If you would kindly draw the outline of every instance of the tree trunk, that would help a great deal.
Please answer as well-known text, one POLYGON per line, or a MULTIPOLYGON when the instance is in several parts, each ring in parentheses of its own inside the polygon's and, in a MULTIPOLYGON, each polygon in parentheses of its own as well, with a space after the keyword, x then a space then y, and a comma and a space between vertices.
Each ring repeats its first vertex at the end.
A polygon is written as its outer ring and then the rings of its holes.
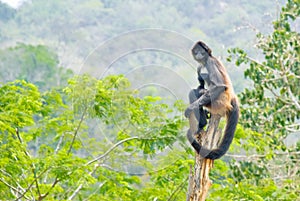
MULTIPOLYGON (((190 168, 189 183, 187 201, 204 201, 206 198, 209 189, 212 183, 209 177, 209 173, 211 168, 213 168, 213 160, 209 159, 202 158, 198 153, 196 153, 195 160, 194 175, 192 172, 192 168, 190 168)), ((199 143, 206 147, 210 149, 216 148, 220 140, 221 136, 221 130, 217 129, 221 118, 219 115, 212 115, 210 119, 208 124, 207 131, 202 132, 201 134, 197 134, 197 137, 195 137, 199 143)), ((193 133, 196 133, 198 129, 198 122, 193 112, 189 117, 190 128, 193 133)))

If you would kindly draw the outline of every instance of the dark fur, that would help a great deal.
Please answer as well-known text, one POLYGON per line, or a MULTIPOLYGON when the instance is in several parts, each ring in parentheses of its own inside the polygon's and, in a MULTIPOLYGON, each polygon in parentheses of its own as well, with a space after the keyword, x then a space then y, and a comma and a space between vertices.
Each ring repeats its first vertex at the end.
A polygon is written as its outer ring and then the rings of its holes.
MULTIPOLYGON (((199 108, 197 108, 193 111, 198 122, 198 129, 197 133, 201 132, 206 125, 207 125, 208 111, 204 110, 202 106, 199 106, 199 108)), ((204 88, 205 83, 203 79, 199 76, 198 75, 198 79, 200 84, 197 89, 195 89, 191 90, 189 94, 189 98, 190 104, 192 103, 202 96, 205 90, 205 86, 204 88)))

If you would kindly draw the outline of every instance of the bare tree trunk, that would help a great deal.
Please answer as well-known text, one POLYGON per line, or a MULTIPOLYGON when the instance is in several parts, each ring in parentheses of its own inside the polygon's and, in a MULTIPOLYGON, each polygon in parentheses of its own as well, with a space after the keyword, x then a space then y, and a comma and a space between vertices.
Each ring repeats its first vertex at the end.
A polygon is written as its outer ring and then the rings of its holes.
MULTIPOLYGON (((213 165, 214 160, 202 158, 198 153, 196 153, 195 160, 194 175, 192 172, 192 168, 190 169, 189 184, 188 190, 187 201, 205 201, 208 191, 212 183, 209 177, 209 173, 213 165)), ((221 130, 218 129, 219 122, 221 117, 217 115, 212 115, 210 119, 208 124, 207 131, 201 133, 197 135, 197 141, 204 146, 210 149, 215 148, 220 140, 221 136, 221 130)), ((196 133, 198 129, 198 122, 195 116, 192 112, 189 119, 190 124, 190 128, 193 133, 196 133)))

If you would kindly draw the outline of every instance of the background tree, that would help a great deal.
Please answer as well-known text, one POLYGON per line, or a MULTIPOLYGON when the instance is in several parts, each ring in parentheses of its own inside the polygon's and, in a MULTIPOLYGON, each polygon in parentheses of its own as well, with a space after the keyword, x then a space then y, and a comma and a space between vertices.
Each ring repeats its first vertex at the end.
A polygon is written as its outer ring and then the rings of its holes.
POLYGON ((48 47, 43 45, 34 45, 18 44, 17 46, 5 49, 0 51, 0 80, 5 83, 16 79, 20 79, 25 80, 34 84, 38 86, 41 90, 45 90, 55 86, 66 85, 68 79, 74 74, 70 69, 66 69, 60 66, 57 54, 48 47))
MULTIPOLYGON (((147 28, 160 28, 177 32, 195 41, 204 40, 214 49, 214 54, 225 59, 226 55, 226 49, 232 47, 242 47, 246 50, 253 52, 252 44, 255 39, 255 33, 252 28, 256 27, 263 32, 272 31, 271 21, 277 17, 278 9, 284 4, 285 0, 279 0, 275 2, 271 0, 247 2, 249 1, 232 0, 212 1, 208 3, 206 0, 180 0, 175 2, 171 0, 166 0, 163 4, 160 2, 138 1, 129 0, 112 2, 105 0, 98 1, 94 0, 89 0, 76 2, 69 0, 62 1, 56 0, 49 1, 45 0, 26 1, 19 9, 11 9, 15 14, 2 24, 0 31, 0 40, 1 48, 12 47, 21 42, 27 44, 41 44, 49 46, 51 50, 55 50, 63 67, 69 68, 76 72, 80 70, 81 65, 89 54, 99 45, 105 41, 129 31, 147 28)), ((183 65, 173 58, 162 59, 154 55, 152 62, 167 67, 172 60, 172 68, 180 68, 180 74, 185 75, 185 79, 194 80, 194 76, 189 73, 183 65)), ((234 81, 235 90, 240 93, 246 86, 242 75, 244 70, 235 68, 228 62, 229 72, 234 81)), ((137 65, 149 64, 144 56, 138 59, 137 65)), ((128 69, 128 65, 121 63, 123 69, 128 69)), ((174 78, 169 79, 175 83, 179 81, 174 78)), ((129 63, 133 61, 129 58, 129 63)), ((195 87, 198 82, 194 82, 195 87)))
MULTIPOLYGON (((234 55, 238 66, 245 64, 250 66, 245 72, 245 76, 253 81, 254 84, 252 89, 247 89, 239 95, 242 107, 241 114, 241 123, 244 127, 252 130, 246 130, 245 137, 247 141, 241 147, 247 151, 249 155, 243 156, 233 156, 237 160, 231 163, 231 176, 234 181, 238 181, 238 187, 236 190, 227 187, 226 197, 233 199, 247 198, 253 200, 280 199, 289 200, 293 200, 298 197, 300 188, 299 171, 299 154, 300 143, 295 143, 291 146, 287 146, 286 139, 291 134, 299 134, 300 128, 299 120, 300 114, 299 106, 300 100, 299 92, 300 74, 299 62, 300 60, 300 35, 292 26, 294 21, 299 19, 300 11, 299 1, 293 0, 289 0, 284 8, 283 7, 278 20, 274 21, 274 32, 266 36, 261 33, 257 34, 258 42, 257 47, 261 50, 263 58, 261 62, 257 59, 252 59, 243 49, 235 48, 230 50, 231 56, 230 61, 234 55), (254 185, 260 186, 258 190, 254 185)), ((296 142, 300 138, 295 138, 296 142)))
POLYGON ((156 152, 162 152, 179 140, 178 136, 184 124, 180 115, 176 115, 176 108, 183 108, 183 104, 178 102, 173 108, 159 102, 160 98, 150 97, 139 98, 136 91, 129 89, 129 83, 127 79, 121 76, 111 76, 98 81, 90 76, 82 76, 72 78, 64 89, 53 89, 41 93, 35 85, 22 81, 10 82, 0 87, 1 103, 1 114, 0 121, 1 129, 0 148, 1 158, 0 169, 1 173, 0 188, 0 195, 2 199, 9 200, 14 199, 35 200, 51 199, 60 200, 86 199, 109 200, 113 199, 124 200, 142 200, 146 197, 158 197, 163 198, 175 196, 176 190, 185 180, 184 174, 175 175, 178 171, 182 173, 188 170, 187 154, 180 156, 183 150, 169 153, 169 166, 164 166, 167 162, 161 162, 154 160, 156 152), (99 122, 100 127, 92 132, 92 126, 95 121, 99 122), (166 185, 169 180, 168 190, 152 187, 166 185), (144 160, 151 156, 152 162, 144 160), (178 155, 175 160, 171 153, 178 155), (155 165, 163 167, 161 171, 155 165), (143 187, 148 190, 139 191, 143 187))

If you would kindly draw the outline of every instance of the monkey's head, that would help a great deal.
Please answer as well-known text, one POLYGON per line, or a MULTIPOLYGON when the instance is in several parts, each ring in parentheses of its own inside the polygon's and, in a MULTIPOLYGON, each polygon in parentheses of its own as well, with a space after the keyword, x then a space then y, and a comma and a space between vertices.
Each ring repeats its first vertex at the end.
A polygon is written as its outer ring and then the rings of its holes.
POLYGON ((194 59, 200 63, 204 63, 210 55, 211 56, 212 56, 212 52, 210 48, 203 42, 202 41, 198 41, 193 47, 192 50, 192 54, 194 58, 194 59))

